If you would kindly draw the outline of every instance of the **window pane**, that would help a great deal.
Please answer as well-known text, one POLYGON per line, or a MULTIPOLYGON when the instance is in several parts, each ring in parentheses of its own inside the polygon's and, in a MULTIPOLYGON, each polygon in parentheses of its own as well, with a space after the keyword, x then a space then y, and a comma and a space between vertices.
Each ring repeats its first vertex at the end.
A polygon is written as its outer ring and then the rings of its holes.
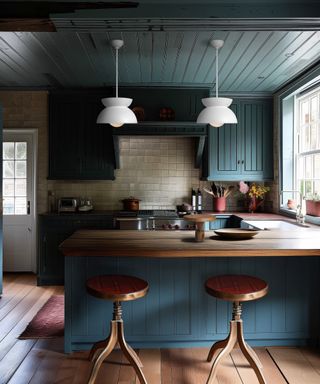
POLYGON ((18 178, 26 178, 26 161, 16 161, 15 164, 15 177, 18 178))
POLYGON ((3 145, 3 159, 14 159, 14 143, 12 142, 4 142, 3 145))
POLYGON ((310 123, 309 122, 309 105, 308 101, 303 101, 301 107, 301 114, 300 123, 301 125, 310 123))
POLYGON ((316 179, 320 179, 320 154, 316 154, 318 155, 314 155, 314 178, 316 179))
POLYGON ((27 214, 27 202, 26 198, 16 197, 15 200, 15 214, 21 214, 19 215, 27 214))
POLYGON ((3 177, 6 178, 14 178, 14 161, 3 161, 3 177))
POLYGON ((315 124, 311 124, 310 131, 311 129, 310 142, 311 142, 310 149, 317 149, 317 124, 313 123, 315 124))
POLYGON ((3 196, 14 196, 14 179, 4 179, 3 182, 3 196))
POLYGON ((25 142, 18 142, 16 143, 15 144, 16 148, 15 153, 15 158, 18 159, 27 159, 27 143, 25 142))
POLYGON ((12 198, 4 197, 3 204, 3 211, 4 215, 10 215, 14 214, 14 198, 12 198))
POLYGON ((312 161, 312 156, 306 156, 305 161, 305 173, 304 178, 308 179, 312 178, 312 168, 313 170, 312 161))
POLYGON ((27 196, 27 186, 26 179, 16 179, 15 182, 15 196, 27 196))
POLYGON ((311 118, 311 122, 313 122, 317 120, 318 118, 318 97, 316 96, 311 98, 311 112, 310 116, 311 118))
POLYGON ((312 181, 308 180, 306 180, 305 183, 305 190, 304 194, 307 195, 313 194, 312 193, 312 181))
POLYGON ((320 180, 318 180, 314 182, 314 193, 317 193, 315 194, 320 195, 320 180))

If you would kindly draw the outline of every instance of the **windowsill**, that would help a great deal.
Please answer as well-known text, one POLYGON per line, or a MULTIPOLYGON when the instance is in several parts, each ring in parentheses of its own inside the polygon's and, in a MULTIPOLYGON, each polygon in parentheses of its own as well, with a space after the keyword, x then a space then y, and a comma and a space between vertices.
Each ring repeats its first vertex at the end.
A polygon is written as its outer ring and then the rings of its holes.
MULTIPOLYGON (((280 210, 280 214, 287 216, 291 218, 295 218, 296 214, 296 211, 291 209, 286 209, 288 208, 281 207, 280 210)), ((305 222, 312 223, 310 224, 319 225, 320 227, 320 217, 315 216, 305 215, 305 222)))

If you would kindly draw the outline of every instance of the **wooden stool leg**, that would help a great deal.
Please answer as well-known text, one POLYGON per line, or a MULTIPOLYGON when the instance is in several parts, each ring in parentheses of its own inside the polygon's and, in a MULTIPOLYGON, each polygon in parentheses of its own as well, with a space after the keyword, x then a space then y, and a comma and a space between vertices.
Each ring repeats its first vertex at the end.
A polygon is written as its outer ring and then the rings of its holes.
POLYGON ((136 373, 141 384, 147 384, 147 382, 143 373, 139 365, 141 364, 141 363, 140 359, 136 360, 136 356, 135 352, 133 356, 132 352, 129 349, 127 345, 124 337, 123 326, 123 322, 118 322, 118 341, 121 348, 126 357, 134 369, 136 373))
POLYGON ((132 347, 127 344, 126 343, 126 347, 127 347, 129 351, 133 356, 137 362, 138 365, 141 369, 143 366, 143 365, 140 359, 137 354, 132 347))
POLYGON ((111 330, 108 344, 105 348, 100 354, 95 363, 92 369, 88 382, 88 384, 93 384, 95 381, 99 370, 101 365, 106 358, 112 351, 117 343, 118 339, 118 335, 117 322, 112 320, 111 323, 111 330))
POLYGON ((266 384, 266 382, 262 372, 259 367, 259 364, 261 368, 262 367, 261 363, 255 353, 252 355, 251 351, 246 347, 248 347, 244 340, 243 333, 243 327, 242 320, 241 320, 237 322, 237 337, 240 348, 250 365, 253 369, 257 377, 260 384, 266 384))
POLYGON ((92 347, 90 351, 89 357, 87 358, 91 361, 93 361, 95 360, 97 356, 97 352, 101 349, 105 349, 109 342, 110 336, 110 334, 107 339, 96 342, 92 347))
POLYGON ((252 357, 255 361, 258 367, 261 369, 263 368, 262 364, 260 360, 255 352, 247 342, 244 342, 245 346, 250 354, 251 354, 252 357))
POLYGON ((211 362, 215 352, 219 349, 224 348, 227 344, 229 339, 229 335, 226 339, 219 341, 213 344, 208 354, 207 358, 207 362, 211 362))
POLYGON ((208 378, 206 384, 211 384, 214 382, 217 372, 218 367, 223 358, 231 352, 237 340, 237 330, 236 321, 231 320, 233 321, 230 321, 230 332, 227 344, 224 349, 222 349, 218 355, 216 357, 214 361, 208 378))

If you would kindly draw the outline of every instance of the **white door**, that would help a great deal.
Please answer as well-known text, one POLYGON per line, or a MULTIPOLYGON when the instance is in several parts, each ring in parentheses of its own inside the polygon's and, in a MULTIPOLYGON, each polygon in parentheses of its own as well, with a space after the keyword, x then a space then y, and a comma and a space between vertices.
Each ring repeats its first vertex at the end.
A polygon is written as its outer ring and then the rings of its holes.
POLYGON ((3 270, 12 272, 15 271, 36 271, 35 224, 35 164, 34 157, 35 133, 31 132, 27 133, 23 130, 4 130, 3 139, 3 270))

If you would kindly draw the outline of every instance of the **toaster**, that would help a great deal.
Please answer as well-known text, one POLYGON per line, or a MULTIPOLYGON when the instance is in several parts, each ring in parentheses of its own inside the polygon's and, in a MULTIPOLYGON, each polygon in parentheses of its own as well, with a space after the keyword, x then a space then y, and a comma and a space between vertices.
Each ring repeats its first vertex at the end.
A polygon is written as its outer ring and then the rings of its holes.
POLYGON ((79 204, 79 200, 78 198, 70 197, 63 197, 58 200, 58 213, 63 212, 76 212, 78 208, 79 204))

